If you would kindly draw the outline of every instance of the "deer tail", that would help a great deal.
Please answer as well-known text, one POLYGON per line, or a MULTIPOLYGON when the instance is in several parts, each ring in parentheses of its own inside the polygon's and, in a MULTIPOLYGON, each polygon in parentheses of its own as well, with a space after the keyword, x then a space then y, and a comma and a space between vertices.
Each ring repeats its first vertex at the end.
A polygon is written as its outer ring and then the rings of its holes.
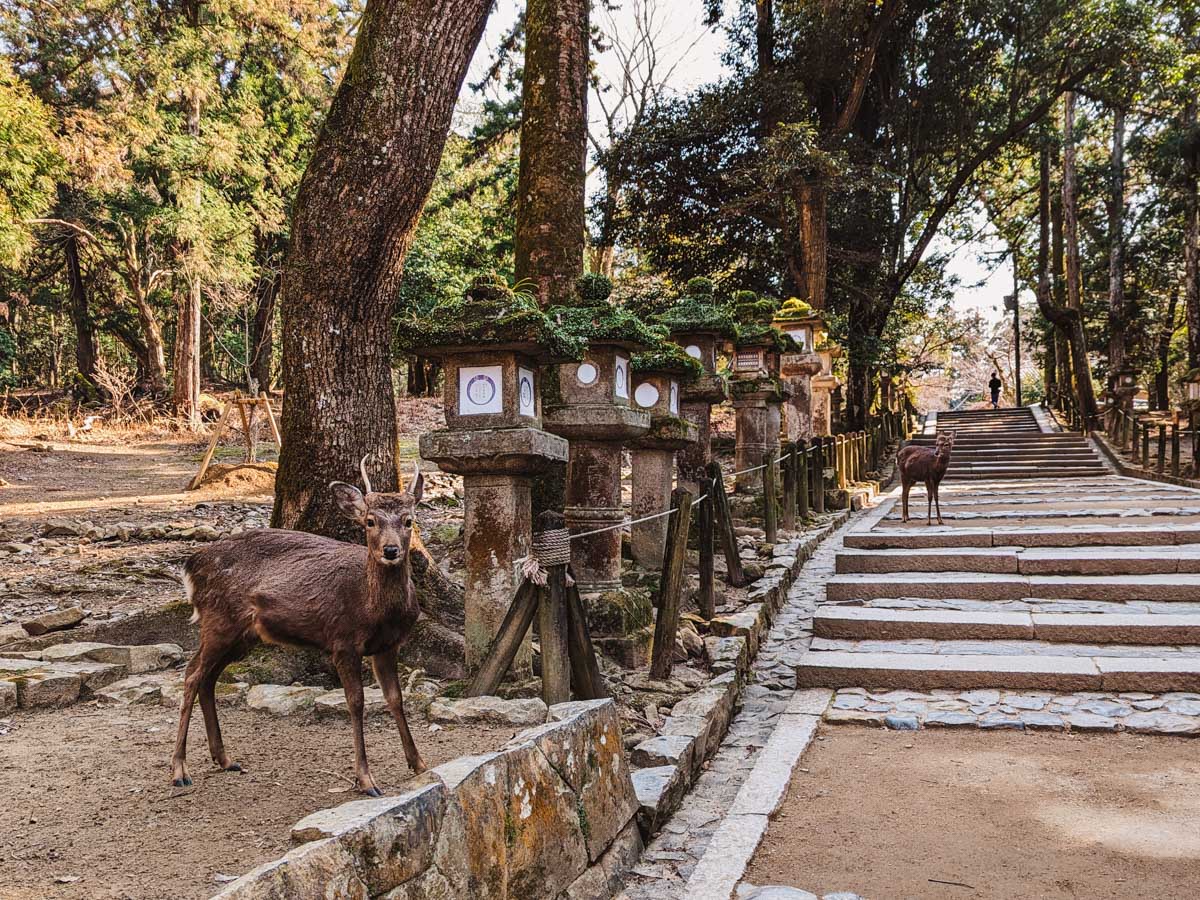
POLYGON ((182 579, 186 597, 188 602, 193 605, 193 612, 189 620, 190 625, 199 622, 200 616, 199 610, 195 606, 194 599, 195 587, 192 574, 189 570, 191 565, 191 560, 189 560, 185 567, 182 579))

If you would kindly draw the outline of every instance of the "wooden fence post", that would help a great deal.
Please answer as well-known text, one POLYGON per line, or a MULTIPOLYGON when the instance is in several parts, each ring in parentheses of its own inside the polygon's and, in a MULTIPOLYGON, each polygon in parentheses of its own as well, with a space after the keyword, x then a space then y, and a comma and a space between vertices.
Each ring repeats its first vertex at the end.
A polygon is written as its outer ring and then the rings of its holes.
POLYGON ((777 479, 776 468, 777 454, 775 450, 769 450, 766 455, 763 473, 763 506, 765 539, 767 543, 774 544, 777 540, 777 479))
POLYGON ((796 529, 797 483, 796 446, 790 442, 785 444, 780 466, 783 478, 782 526, 785 530, 792 531, 796 529))
POLYGON ((806 523, 809 516, 809 471, 810 465, 808 457, 808 450, 805 441, 802 439, 796 442, 794 451, 796 461, 795 476, 798 507, 798 519, 801 524, 806 523))
POLYGON ((810 454, 811 458, 813 476, 812 480, 814 496, 814 508, 817 514, 825 514, 824 458, 826 442, 824 437, 814 437, 813 442, 813 450, 810 454))
POLYGON ((672 507, 675 512, 669 517, 663 566, 660 579, 656 621, 653 642, 650 677, 655 680, 665 680, 670 676, 675 649, 683 587, 692 498, 691 491, 681 487, 672 491, 672 507))
POLYGON ((568 644, 568 621, 566 601, 565 564, 548 567, 547 587, 542 589, 539 606, 539 629, 542 688, 542 699, 548 706, 570 700, 570 662, 568 644))
POLYGON ((1171 474, 1175 477, 1179 477, 1181 468, 1181 451, 1179 429, 1178 423, 1172 423, 1170 432, 1171 450, 1171 474))
POLYGON ((714 559, 715 555, 714 538, 715 503, 714 490, 711 478, 706 476, 699 481, 702 495, 706 495, 700 502, 698 529, 699 547, 699 591, 697 603, 701 616, 710 621, 715 615, 714 559))
POLYGON ((1141 458, 1141 468, 1145 470, 1149 470, 1149 455, 1150 427, 1148 423, 1142 423, 1141 458))
POLYGON ((1166 425, 1161 423, 1158 425, 1156 464, 1155 469, 1158 474, 1162 474, 1165 470, 1166 444, 1166 425))

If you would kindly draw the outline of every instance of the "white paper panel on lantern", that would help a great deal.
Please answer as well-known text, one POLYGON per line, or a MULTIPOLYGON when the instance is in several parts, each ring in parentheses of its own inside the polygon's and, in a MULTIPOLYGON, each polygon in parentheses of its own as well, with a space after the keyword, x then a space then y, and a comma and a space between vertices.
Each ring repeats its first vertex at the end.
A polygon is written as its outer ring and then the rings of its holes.
POLYGON ((693 344, 685 347, 685 352, 694 359, 701 360, 702 356, 701 348, 697 345, 693 344))
POLYGON ((598 374, 598 370, 595 365, 589 362, 584 362, 577 367, 576 374, 577 380, 582 384, 589 385, 596 381, 598 374))
POLYGON ((518 382, 519 414, 525 416, 536 417, 536 407, 534 391, 534 373, 526 368, 518 367, 518 382))
POLYGON ((655 405, 659 399, 659 392, 655 386, 648 382, 644 382, 635 389, 634 399, 638 405, 644 408, 649 408, 655 405))
POLYGON ((459 368, 459 415, 467 415, 501 413, 503 409, 503 370, 501 365, 491 366, 465 367, 459 368))
POLYGON ((787 332, 797 343, 802 351, 807 351, 808 347, 808 329, 804 328, 792 329, 787 332))
POLYGON ((679 410, 679 387, 678 382, 670 381, 669 406, 669 411, 674 414, 678 414, 679 410))
POLYGON ((615 395, 620 398, 629 399, 629 362, 628 358, 617 355, 616 357, 615 380, 615 395))

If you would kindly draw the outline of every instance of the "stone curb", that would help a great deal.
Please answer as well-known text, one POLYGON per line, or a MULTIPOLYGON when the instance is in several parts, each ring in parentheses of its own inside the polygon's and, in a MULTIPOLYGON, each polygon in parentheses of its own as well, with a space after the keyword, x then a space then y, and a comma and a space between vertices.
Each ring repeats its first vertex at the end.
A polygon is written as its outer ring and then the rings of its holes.
POLYGON ((834 693, 826 688, 797 691, 736 797, 732 807, 715 834, 686 884, 685 895, 691 900, 728 900, 740 880, 764 835, 770 818, 777 810, 789 785, 793 768, 814 737, 823 712, 834 693))

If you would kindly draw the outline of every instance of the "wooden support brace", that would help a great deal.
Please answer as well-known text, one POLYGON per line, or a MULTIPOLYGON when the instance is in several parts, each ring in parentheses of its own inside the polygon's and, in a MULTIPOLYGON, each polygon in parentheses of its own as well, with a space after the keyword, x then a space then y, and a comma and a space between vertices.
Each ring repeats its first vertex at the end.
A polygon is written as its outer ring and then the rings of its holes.
POLYGON ((699 542, 699 590, 697 601, 700 615, 710 621, 715 615, 715 584, 714 567, 715 557, 714 512, 715 506, 714 489, 711 479, 706 476, 700 481, 701 495, 708 495, 699 504, 698 538, 699 542))
POLYGON ((189 484, 187 490, 193 490, 199 487, 209 466, 219 440, 227 425, 228 419, 232 410, 233 404, 227 401, 219 421, 211 437, 198 471, 189 484))
POLYGON ((592 641, 585 608, 578 588, 573 582, 566 590, 568 652, 570 663, 572 683, 575 697, 582 700, 603 699, 608 697, 609 693, 599 667, 592 641))
POLYGON ((526 578, 521 584, 489 649, 487 656, 467 688, 466 696, 481 696, 494 694, 517 653, 538 609, 540 588, 526 578))
POLYGON ((796 529, 797 489, 797 457, 795 445, 789 443, 784 446, 784 454, 781 458, 781 466, 783 478, 782 526, 785 530, 792 531, 796 529))
POLYGON ((684 572, 687 554, 687 538, 690 526, 692 495, 686 488, 676 488, 672 493, 672 508, 676 511, 669 517, 664 559, 660 580, 650 673, 653 680, 665 680, 670 676, 675 649, 684 584, 684 572))
POLYGON ((809 453, 804 440, 800 440, 795 444, 797 498, 798 502, 798 517, 801 524, 806 523, 809 516, 809 472, 810 468, 809 453))
POLYGON ((745 577, 741 563, 730 509, 719 464, 714 461, 708 464, 706 471, 712 483, 712 497, 714 501, 714 520, 725 558, 727 571, 726 580, 729 585, 735 587, 745 586, 745 577))
POLYGON ((776 451, 770 449, 766 455, 763 473, 763 504, 765 539, 768 544, 774 544, 777 540, 778 525, 777 504, 777 473, 776 469, 777 457, 776 451))

